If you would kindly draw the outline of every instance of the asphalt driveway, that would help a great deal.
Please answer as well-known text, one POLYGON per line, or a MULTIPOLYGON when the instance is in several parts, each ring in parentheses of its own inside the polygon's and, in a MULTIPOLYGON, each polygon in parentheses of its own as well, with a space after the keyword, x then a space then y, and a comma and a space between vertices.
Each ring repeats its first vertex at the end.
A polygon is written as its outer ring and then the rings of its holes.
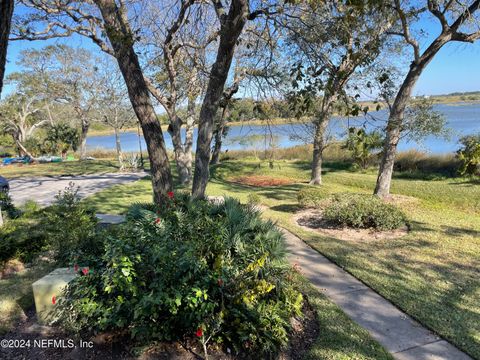
POLYGON ((55 199, 55 195, 66 188, 72 181, 76 187, 80 187, 78 193, 80 197, 85 197, 115 185, 136 181, 148 175, 143 173, 111 173, 71 176, 31 177, 17 178, 10 181, 10 193, 13 201, 16 205, 20 205, 24 203, 28 200, 33 200, 42 206, 50 205, 55 199))

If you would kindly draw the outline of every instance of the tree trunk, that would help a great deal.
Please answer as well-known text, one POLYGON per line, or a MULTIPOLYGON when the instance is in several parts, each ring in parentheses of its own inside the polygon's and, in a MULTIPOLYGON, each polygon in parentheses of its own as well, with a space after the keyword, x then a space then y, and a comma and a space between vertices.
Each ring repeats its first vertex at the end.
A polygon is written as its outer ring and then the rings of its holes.
POLYGON ((189 183, 191 179, 191 164, 192 163, 188 164, 188 157, 181 136, 181 130, 182 122, 180 118, 176 117, 170 120, 170 124, 168 130, 171 136, 173 145, 176 164, 179 180, 182 185, 185 185, 189 183))
POLYGON ((225 126, 225 119, 227 111, 228 106, 225 106, 223 109, 216 133, 215 132, 214 146, 211 159, 210 164, 213 165, 219 164, 220 160, 219 160, 221 152, 222 147, 223 137, 225 126))
POLYGON ((120 164, 122 164, 123 159, 122 156, 122 151, 120 138, 119 134, 119 130, 117 126, 114 126, 115 141, 116 147, 117 157, 120 164))
POLYGON ((11 22, 13 14, 14 6, 14 0, 0 0, 0 96, 2 91, 3 85, 3 81, 5 69, 8 43, 8 39, 10 34, 11 22))
POLYGON ((117 6, 115 0, 95 0, 105 22, 106 32, 112 46, 122 74, 125 81, 132 106, 141 125, 148 151, 151 169, 154 203, 160 203, 167 198, 167 193, 173 189, 169 160, 162 131, 151 101, 149 91, 142 72, 138 58, 134 50, 133 43, 134 45, 133 35, 129 25, 126 20, 126 15, 123 10, 117 6))
POLYGON ((390 189, 398 143, 401 137, 405 110, 414 87, 420 76, 423 71, 443 45, 452 39, 450 34, 442 34, 435 39, 422 55, 417 63, 412 63, 411 67, 400 88, 390 111, 389 118, 387 123, 386 134, 383 151, 382 159, 380 165, 374 194, 381 197, 388 197, 390 193, 390 189))
POLYGON ((80 159, 82 160, 86 159, 87 155, 87 145, 86 147, 87 137, 90 125, 90 121, 86 119, 82 119, 81 127, 80 146, 80 159))
POLYGON ((206 92, 201 109, 200 114, 196 153, 194 178, 192 189, 192 195, 196 198, 201 198, 205 197, 205 192, 209 177, 209 168, 211 145, 213 130, 214 117, 218 109, 219 104, 231 65, 237 41, 242 32, 247 19, 249 8, 248 0, 232 0, 229 12, 222 21, 219 45, 216 60, 212 67, 206 92))
POLYGON ((315 185, 322 185, 322 171, 323 155, 323 151, 325 147, 325 132, 329 122, 329 113, 323 110, 315 124, 315 132, 313 146, 313 155, 311 177, 310 184, 315 185))

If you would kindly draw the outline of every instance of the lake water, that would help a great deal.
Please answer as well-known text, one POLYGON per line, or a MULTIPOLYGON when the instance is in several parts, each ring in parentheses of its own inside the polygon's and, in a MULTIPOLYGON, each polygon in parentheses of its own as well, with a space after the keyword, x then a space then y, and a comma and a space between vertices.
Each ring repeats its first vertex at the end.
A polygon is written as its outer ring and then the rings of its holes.
MULTIPOLYGON (((447 120, 448 126, 451 130, 451 135, 449 139, 430 136, 420 144, 410 141, 402 140, 399 145, 399 150, 403 151, 411 149, 416 149, 435 154, 455 152, 459 148, 458 140, 461 136, 480 132, 480 104, 466 104, 444 105, 434 105, 435 110, 443 113, 447 120)), ((241 126, 230 126, 223 149, 236 150, 256 148, 262 150, 271 143, 272 139, 277 147, 289 147, 304 144, 308 134, 304 126, 299 124, 261 125, 250 125, 246 124, 241 126)), ((368 130, 385 125, 386 111, 370 112, 371 116, 351 118, 344 118, 336 117, 332 119, 329 131, 332 136, 341 139, 345 136, 346 130, 349 126, 365 126, 368 130)), ((87 138, 87 146, 90 150, 100 148, 111 150, 115 149, 115 140, 113 135, 93 136, 87 138)), ((123 151, 139 151, 138 133, 132 132, 121 133, 121 142, 123 151)), ((167 146, 170 150, 172 146, 170 135, 164 131, 167 146)), ((142 136, 141 141, 143 150, 147 149, 142 136)), ((194 143, 195 145, 197 132, 195 128, 194 143)))

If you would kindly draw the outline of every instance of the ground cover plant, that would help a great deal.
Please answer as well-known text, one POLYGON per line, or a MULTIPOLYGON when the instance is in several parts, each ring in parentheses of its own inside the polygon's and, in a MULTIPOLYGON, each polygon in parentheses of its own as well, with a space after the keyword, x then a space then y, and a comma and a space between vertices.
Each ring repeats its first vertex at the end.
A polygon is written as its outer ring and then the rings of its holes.
MULTIPOLYGON (((263 211, 263 216, 277 221, 322 253, 366 283, 403 310, 474 357, 480 358, 480 310, 478 301, 480 253, 480 220, 477 215, 480 210, 480 188, 475 180, 468 178, 433 177, 415 178, 405 177, 403 173, 397 173, 392 184, 392 193, 403 200, 397 204, 409 218, 410 230, 407 235, 394 240, 366 242, 347 242, 302 229, 292 220, 294 215, 301 207, 297 199, 300 190, 308 189, 309 165, 300 161, 278 161, 281 167, 258 166, 258 161, 243 160, 225 162, 211 169, 213 179, 209 184, 207 193, 212 196, 231 195, 247 203, 249 194, 255 193, 260 196, 262 205, 269 208, 263 211), (232 175, 255 175, 291 178, 295 183, 282 186, 256 187, 229 182, 232 175)), ((86 202, 103 212, 124 213, 133 202, 151 200, 149 181, 142 180, 136 183, 114 187, 91 196, 86 202)), ((375 185, 376 175, 374 171, 353 172, 335 163, 327 163, 322 187, 329 194, 349 192, 371 194, 375 185)))

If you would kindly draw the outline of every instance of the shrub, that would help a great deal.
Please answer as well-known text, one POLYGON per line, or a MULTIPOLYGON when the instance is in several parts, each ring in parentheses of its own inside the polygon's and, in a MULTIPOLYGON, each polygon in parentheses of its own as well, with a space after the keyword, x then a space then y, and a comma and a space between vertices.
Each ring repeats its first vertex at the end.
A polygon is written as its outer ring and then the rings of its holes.
POLYGON ((270 355, 286 344, 290 317, 301 312, 302 297, 285 278, 288 268, 285 264, 282 235, 271 222, 262 221, 258 213, 234 200, 227 198, 224 204, 212 204, 203 200, 192 200, 186 195, 178 195, 159 207, 136 204, 127 213, 127 222, 117 236, 110 236, 105 246, 105 251, 94 273, 77 278, 67 289, 58 309, 64 325, 75 331, 123 331, 131 335, 139 346, 156 340, 173 341, 196 336, 204 344, 210 339, 240 351, 247 350, 270 355))
POLYGON ((0 190, 0 209, 2 210, 3 214, 8 216, 8 217, 12 219, 16 218, 20 215, 20 211, 15 207, 9 194, 8 191, 4 191, 0 190))
POLYGON ((297 199, 300 206, 305 207, 317 207, 321 205, 328 197, 329 193, 324 186, 318 186, 314 187, 305 187, 298 191, 297 195, 297 199))
POLYGON ((462 148, 457 151, 457 157, 461 160, 462 164, 459 171, 461 175, 480 175, 480 133, 476 135, 465 136, 460 139, 460 143, 462 144, 462 148))
POLYGON ((324 216, 326 220, 337 225, 343 226, 347 226, 355 228, 372 228, 380 230, 391 230, 396 229, 406 224, 406 217, 403 212, 393 205, 384 203, 381 199, 373 195, 357 194, 337 194, 332 197, 332 201, 327 206, 324 211, 324 216))
POLYGON ((39 209, 37 205, 32 202, 28 202, 23 206, 21 211, 15 209, 17 216, 6 221, 3 227, 0 227, 0 270, 4 264, 11 259, 16 258, 24 262, 29 262, 41 251, 45 249, 47 234, 42 224, 42 219, 44 215, 43 211, 39 209))
POLYGON ((73 183, 70 183, 68 187, 63 191, 57 194, 55 203, 46 210, 43 223, 48 233, 48 241, 49 245, 54 252, 55 260, 64 265, 74 262, 76 258, 94 258, 101 253, 102 249, 101 242, 96 233, 97 220, 94 211, 81 203, 78 194, 78 188, 75 188, 73 183))

